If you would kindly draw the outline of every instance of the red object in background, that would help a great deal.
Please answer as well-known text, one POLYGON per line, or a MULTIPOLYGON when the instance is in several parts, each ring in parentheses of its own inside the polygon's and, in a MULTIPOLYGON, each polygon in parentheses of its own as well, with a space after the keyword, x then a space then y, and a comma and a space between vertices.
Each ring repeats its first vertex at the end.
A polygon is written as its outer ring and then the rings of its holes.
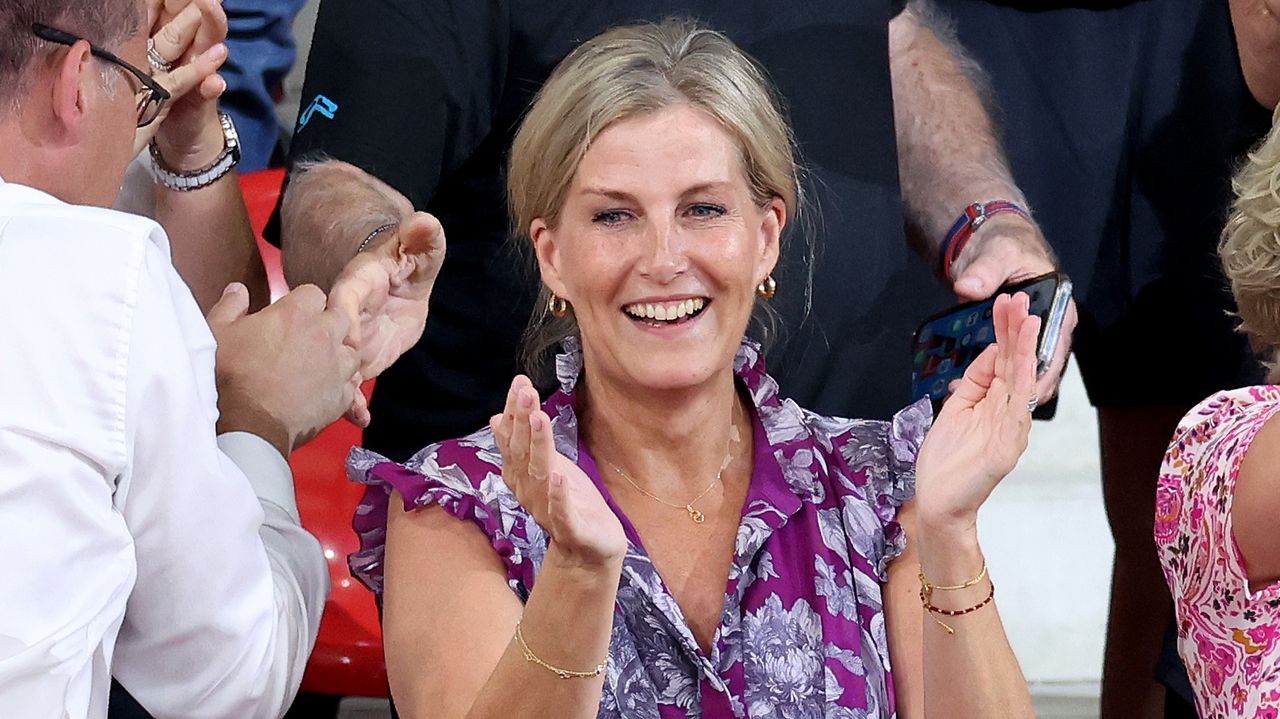
MULTIPOLYGON (((362 442, 362 431, 341 418, 292 455, 289 462, 294 474, 299 510, 303 525, 320 540, 327 560, 332 586, 315 647, 303 679, 302 691, 341 696, 388 697, 388 687, 380 626, 372 593, 350 576, 345 557, 358 549, 358 541, 351 527, 351 519, 364 487, 346 480, 345 459, 350 448, 362 442)), ((267 272, 273 301, 288 291, 281 269, 279 250, 262 239, 263 229, 276 204, 284 174, 282 170, 268 170, 241 175, 240 182, 267 272)), ((372 392, 373 380, 361 387, 367 396, 372 392)))

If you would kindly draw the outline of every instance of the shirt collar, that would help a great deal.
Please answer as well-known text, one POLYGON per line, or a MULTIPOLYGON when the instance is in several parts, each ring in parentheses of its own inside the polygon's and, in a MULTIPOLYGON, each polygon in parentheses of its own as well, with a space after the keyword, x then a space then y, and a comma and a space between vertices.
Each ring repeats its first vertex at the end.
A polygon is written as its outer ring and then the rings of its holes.
MULTIPOLYGON (((755 457, 752 480, 744 508, 757 510, 767 528, 752 539, 738 544, 739 559, 744 561, 757 550, 769 534, 785 525, 806 501, 821 502, 825 495, 823 484, 813 476, 806 463, 795 461, 796 457, 811 457, 816 448, 813 434, 803 412, 793 401, 781 399, 776 381, 767 374, 760 344, 744 337, 734 359, 734 373, 751 398, 753 405, 753 430, 755 437, 755 457)), ((562 341, 562 352, 556 357, 556 370, 561 389, 549 398, 545 408, 553 419, 557 449, 572 461, 582 464, 584 448, 580 443, 575 389, 583 370, 583 358, 579 338, 571 337, 562 341)), ((586 470, 608 499, 609 495, 593 463, 586 470)))
MULTIPOLYGON (((758 407, 764 404, 777 401, 778 387, 776 383, 766 372, 760 344, 752 340, 744 337, 736 353, 734 361, 734 372, 750 393, 754 404, 758 407)), ((562 352, 556 356, 555 367, 556 375, 562 392, 568 395, 573 394, 584 367, 584 361, 579 338, 571 336, 561 341, 562 352)))
MULTIPOLYGON (((786 525, 806 501, 818 502, 826 495, 806 465, 788 473, 798 453, 805 457, 812 456, 815 442, 801 411, 793 402, 779 399, 777 383, 766 373, 760 345, 744 337, 734 359, 734 373, 753 401, 752 426, 755 453, 752 474, 735 543, 732 576, 747 577, 755 557, 769 537, 786 525)), ((691 660, 703 664, 711 674, 721 648, 719 639, 710 657, 703 655, 672 597, 645 553, 638 533, 612 497, 595 462, 579 436, 575 389, 584 367, 580 343, 576 337, 562 341, 562 353, 556 357, 556 369, 561 388, 544 406, 552 418, 557 449, 586 472, 623 524, 629 546, 623 569, 627 582, 660 609, 668 628, 691 660)), ((730 584, 727 600, 738 605, 749 582, 735 581, 730 584)))
POLYGON ((45 191, 34 187, 17 183, 10 183, 0 176, 0 191, 11 197, 19 198, 25 202, 37 204, 62 205, 67 203, 45 191))

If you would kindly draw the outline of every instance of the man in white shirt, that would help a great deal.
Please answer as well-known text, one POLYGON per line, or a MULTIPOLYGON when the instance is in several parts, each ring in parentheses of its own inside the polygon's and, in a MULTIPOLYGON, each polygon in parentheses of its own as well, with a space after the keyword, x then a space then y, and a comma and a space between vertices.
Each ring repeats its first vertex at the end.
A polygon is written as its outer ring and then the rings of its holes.
POLYGON ((155 717, 277 717, 286 710, 301 680, 327 592, 327 571, 318 543, 299 526, 286 456, 354 403, 357 383, 384 365, 388 349, 411 341, 416 322, 392 342, 379 335, 377 314, 389 301, 424 304, 444 249, 437 223, 430 228, 428 259, 378 273, 381 257, 356 258, 341 309, 326 309, 326 297, 313 287, 300 288, 262 312, 247 316, 248 292, 233 284, 205 319, 171 264, 167 237, 154 221, 109 211, 133 152, 135 131, 162 98, 145 73, 147 49, 142 6, 134 0, 0 0, 0 543, 11 559, 0 581, 0 717, 104 717, 112 673, 155 717), (373 345, 362 359, 344 340, 373 345))

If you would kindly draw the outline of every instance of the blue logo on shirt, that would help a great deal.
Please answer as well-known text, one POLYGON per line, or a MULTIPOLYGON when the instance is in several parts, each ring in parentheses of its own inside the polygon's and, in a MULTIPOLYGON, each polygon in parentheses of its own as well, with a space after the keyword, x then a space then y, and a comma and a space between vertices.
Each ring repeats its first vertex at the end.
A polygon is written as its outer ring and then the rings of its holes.
POLYGON ((340 106, 324 95, 317 95, 311 103, 300 115, 298 123, 298 129, 300 130, 308 124, 315 113, 318 113, 331 120, 334 119, 335 114, 340 106))

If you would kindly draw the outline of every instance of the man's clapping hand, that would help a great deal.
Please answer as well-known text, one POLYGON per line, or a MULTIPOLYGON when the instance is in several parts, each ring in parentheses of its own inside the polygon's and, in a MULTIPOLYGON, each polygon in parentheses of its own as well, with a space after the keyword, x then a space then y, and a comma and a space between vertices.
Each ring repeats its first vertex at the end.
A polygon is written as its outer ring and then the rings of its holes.
POLYGON ((248 314, 249 296, 243 285, 232 283, 206 318, 217 342, 216 375, 219 413, 218 432, 247 431, 266 439, 286 456, 355 405, 363 408, 363 396, 359 394, 358 352, 345 344, 349 323, 345 313, 327 308, 325 294, 310 284, 295 289, 272 305, 256 313, 248 314))

